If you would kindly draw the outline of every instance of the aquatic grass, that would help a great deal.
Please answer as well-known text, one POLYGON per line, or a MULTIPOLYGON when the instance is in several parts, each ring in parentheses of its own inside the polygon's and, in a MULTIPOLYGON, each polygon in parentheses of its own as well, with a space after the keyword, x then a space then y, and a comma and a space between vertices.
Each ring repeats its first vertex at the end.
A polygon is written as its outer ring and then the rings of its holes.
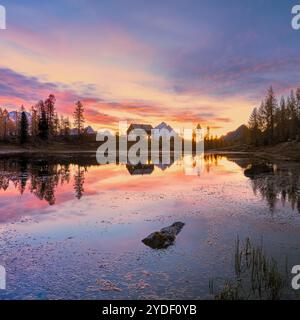
POLYGON ((246 300, 250 299, 261 300, 276 300, 280 299, 284 288, 288 285, 287 258, 284 265, 286 265, 285 272, 280 272, 277 261, 271 257, 270 259, 264 252, 262 242, 259 246, 254 246, 248 237, 242 244, 240 241, 238 236, 235 242, 234 267, 234 271, 235 275, 233 281, 226 280, 221 290, 216 295, 214 292, 214 280, 210 280, 210 293, 218 300, 246 300))

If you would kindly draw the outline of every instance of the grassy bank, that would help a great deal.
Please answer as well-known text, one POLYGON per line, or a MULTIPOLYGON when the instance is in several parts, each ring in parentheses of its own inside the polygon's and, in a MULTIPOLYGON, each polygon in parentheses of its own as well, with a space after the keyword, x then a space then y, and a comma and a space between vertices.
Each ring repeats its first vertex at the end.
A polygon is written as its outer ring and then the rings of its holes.
POLYGON ((256 147, 243 144, 239 145, 231 146, 218 149, 212 151, 216 153, 221 152, 227 153, 228 152, 238 152, 249 153, 249 155, 265 159, 274 160, 274 159, 278 160, 289 161, 300 161, 300 142, 285 142, 270 146, 256 147))
POLYGON ((23 145, 2 143, 0 145, 0 157, 26 154, 27 155, 36 155, 59 154, 66 154, 95 153, 98 147, 99 147, 99 143, 95 142, 74 143, 60 142, 45 142, 47 143, 31 145, 33 144, 27 144, 23 145))
MULTIPOLYGON (((0 143, 0 157, 25 154, 27 155, 34 154, 44 155, 53 154, 82 154, 95 153, 99 146, 99 142, 82 142, 78 143, 70 142, 49 142, 34 145, 30 144, 21 145, 15 144, 0 143)), ((273 146, 257 147, 246 145, 238 145, 216 149, 210 150, 206 150, 207 153, 248 153, 251 157, 255 157, 270 160, 295 161, 300 161, 300 142, 285 142, 273 146)))

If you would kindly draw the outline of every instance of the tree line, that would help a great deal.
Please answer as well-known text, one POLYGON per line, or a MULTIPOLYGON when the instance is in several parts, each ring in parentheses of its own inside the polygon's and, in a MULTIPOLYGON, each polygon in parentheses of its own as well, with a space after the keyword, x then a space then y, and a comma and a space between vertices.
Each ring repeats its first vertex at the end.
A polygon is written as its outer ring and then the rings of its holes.
MULTIPOLYGON (((33 142, 41 140, 44 141, 57 137, 67 137, 70 135, 71 127, 71 122, 69 118, 62 115, 60 117, 56 111, 56 97, 51 93, 46 100, 41 100, 28 111, 25 110, 24 106, 21 106, 20 110, 14 112, 14 117, 5 109, 0 108, 0 141, 13 141, 15 140, 23 144, 29 141, 33 142)), ((84 134, 84 108, 82 103, 79 100, 75 105, 73 117, 73 123, 74 127, 77 131, 77 135, 80 136, 84 134)))
POLYGON ((281 96, 280 101, 276 98, 273 88, 271 86, 267 92, 266 96, 259 107, 255 107, 252 112, 249 119, 248 126, 250 130, 250 143, 255 146, 268 145, 289 141, 300 141, 300 88, 296 89, 296 93, 293 89, 287 97, 281 96))

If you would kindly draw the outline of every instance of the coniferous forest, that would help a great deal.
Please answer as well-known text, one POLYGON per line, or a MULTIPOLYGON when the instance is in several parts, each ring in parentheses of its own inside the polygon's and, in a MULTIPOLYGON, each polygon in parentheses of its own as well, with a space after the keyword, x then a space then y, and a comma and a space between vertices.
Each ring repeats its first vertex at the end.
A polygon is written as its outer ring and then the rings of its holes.
POLYGON ((69 117, 59 116, 55 109, 56 98, 52 93, 45 101, 41 100, 29 109, 31 110, 25 110, 24 106, 21 106, 20 110, 9 112, 4 108, 0 108, 0 141, 11 143, 16 142, 21 144, 28 143, 33 143, 47 141, 51 139, 59 138, 67 140, 70 137, 72 124, 73 126, 73 131, 76 132, 76 136, 82 136, 85 134, 84 121, 84 108, 81 102, 79 101, 75 104, 73 117, 74 119, 73 124, 69 117))
POLYGON ((265 145, 273 145, 277 143, 296 140, 299 141, 300 137, 300 88, 297 89, 296 92, 292 90, 290 94, 286 97, 282 96, 279 100, 276 96, 272 87, 270 87, 267 92, 266 96, 259 107, 254 108, 250 116, 248 126, 250 130, 250 143, 256 146, 265 145))
MULTIPOLYGON (((273 145, 284 142, 300 141, 300 87, 295 90, 291 90, 290 94, 286 96, 277 97, 272 87, 270 87, 267 92, 259 107, 255 107, 251 114, 247 125, 243 125, 237 130, 235 139, 229 139, 228 136, 232 133, 219 137, 214 135, 209 125, 205 131, 205 149, 216 149, 233 146, 237 144, 245 144, 254 147, 273 145)), ((84 114, 85 110, 83 104, 79 101, 75 103, 72 121, 68 116, 58 115, 55 105, 57 100, 54 95, 50 94, 46 100, 41 100, 27 111, 22 105, 18 111, 8 112, 7 109, 0 107, 0 142, 15 143, 23 144, 28 143, 32 144, 41 143, 51 140, 57 140, 70 141, 72 135, 81 138, 86 137, 85 121, 84 114)), ((201 127, 199 123, 197 128, 201 127)))

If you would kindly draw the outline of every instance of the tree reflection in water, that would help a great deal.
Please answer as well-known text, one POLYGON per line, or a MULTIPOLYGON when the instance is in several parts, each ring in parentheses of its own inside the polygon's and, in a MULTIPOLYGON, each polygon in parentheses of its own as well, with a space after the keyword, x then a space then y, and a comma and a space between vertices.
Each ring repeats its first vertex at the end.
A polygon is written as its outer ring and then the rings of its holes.
POLYGON ((276 164, 265 161, 238 156, 227 156, 227 159, 234 162, 244 169, 245 176, 250 179, 253 191, 255 195, 260 195, 267 203, 271 212, 274 212, 277 202, 281 201, 283 207, 287 201, 294 211, 296 209, 300 214, 300 167, 298 163, 276 163, 276 164), (265 170, 268 166, 269 170, 265 170))
POLYGON ((252 188, 254 193, 257 194, 259 193, 262 197, 268 204, 272 213, 276 206, 277 201, 281 201, 283 206, 288 201, 294 210, 297 209, 300 214, 300 181, 299 168, 294 167, 290 168, 281 168, 277 166, 272 173, 266 174, 262 174, 254 175, 251 179, 252 188))
MULTIPOLYGON (((69 184, 72 180, 76 199, 81 199, 84 193, 85 174, 88 172, 88 168, 92 166, 99 166, 94 157, 71 157, 66 159, 46 158, 48 160, 23 158, 5 159, 0 159, 0 190, 6 191, 11 183, 22 195, 27 190, 36 196, 38 199, 46 201, 50 205, 54 205, 56 200, 55 191, 59 185, 69 184), (70 167, 73 167, 72 173, 70 167)), ((278 201, 281 201, 283 205, 287 202, 300 213, 300 166, 285 163, 274 165, 269 163, 268 165, 273 169, 266 173, 252 171, 251 175, 245 173, 245 176, 250 179, 253 191, 255 195, 259 195, 267 202, 270 209, 273 212, 278 201)), ((257 168, 257 161, 241 155, 229 155, 207 154, 204 157, 204 168, 207 175, 213 166, 218 166, 220 161, 224 158, 234 162, 247 172, 253 168, 257 168)), ((174 164, 175 160, 174 158, 168 166, 164 166, 160 164, 136 165, 126 165, 129 175, 149 175, 153 174, 155 166, 159 170, 163 171, 174 164)))

